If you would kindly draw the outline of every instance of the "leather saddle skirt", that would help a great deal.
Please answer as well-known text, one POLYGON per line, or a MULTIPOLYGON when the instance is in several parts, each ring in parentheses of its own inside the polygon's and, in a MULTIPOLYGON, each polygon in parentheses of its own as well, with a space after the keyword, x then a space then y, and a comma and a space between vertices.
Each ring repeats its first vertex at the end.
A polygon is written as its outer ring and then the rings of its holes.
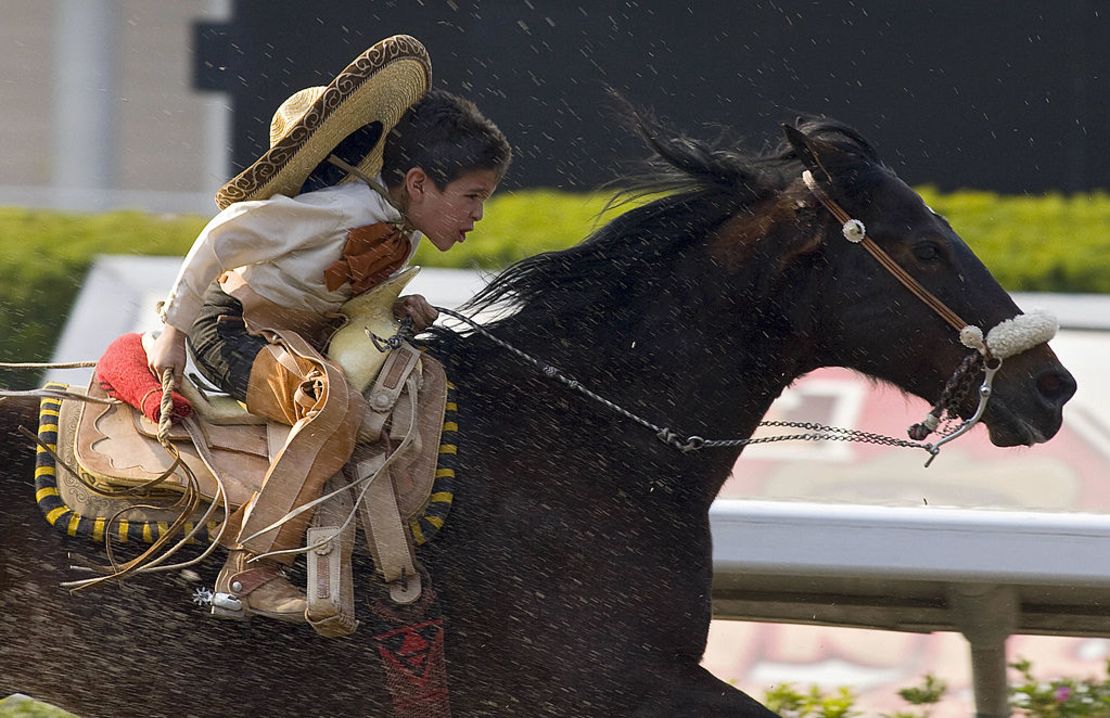
MULTIPOLYGON (((157 439, 158 426, 127 404, 106 405, 64 400, 61 411, 64 419, 69 412, 77 415, 73 435, 59 435, 59 445, 71 444, 77 470, 95 486, 107 489, 139 486, 155 479, 172 466, 174 460, 157 439)), ((210 501, 218 494, 217 475, 222 479, 230 507, 234 509, 247 501, 260 485, 270 463, 271 447, 279 448, 290 428, 279 424, 265 423, 242 411, 241 423, 214 423, 204 415, 202 402, 191 417, 172 427, 169 437, 180 454, 183 463, 198 481, 200 493, 210 501)), ((185 491, 188 481, 185 469, 180 467, 153 491, 164 496, 185 491)), ((95 381, 87 390, 90 397, 107 398, 95 381)), ((227 422, 232 412, 224 407, 222 421, 227 422)), ((188 396, 198 394, 194 388, 185 389, 188 396)), ((70 423, 62 420, 59 425, 66 426, 70 423)))
MULTIPOLYGON (((260 488, 272 458, 283 445, 291 427, 254 417, 225 396, 211 401, 185 380, 181 390, 195 407, 193 415, 171 428, 170 437, 188 471, 196 477, 200 494, 210 502, 218 495, 219 477, 224 484, 230 511, 240 507, 260 488)), ((173 459, 157 438, 158 426, 127 404, 101 404, 65 399, 60 410, 58 443, 59 454, 73 462, 84 479, 95 487, 109 490, 142 485, 159 477, 173 464, 173 459)), ((437 472, 437 461, 444 450, 440 445, 448 383, 441 364, 426 356, 420 362, 422 388, 418 395, 417 422, 421 438, 418 449, 398 458, 392 471, 401 517, 407 521, 418 517, 427 504, 437 472)), ((146 495, 171 499, 185 491, 189 481, 185 469, 178 467, 173 474, 146 495)), ((94 381, 86 392, 91 397, 108 398, 94 381)))

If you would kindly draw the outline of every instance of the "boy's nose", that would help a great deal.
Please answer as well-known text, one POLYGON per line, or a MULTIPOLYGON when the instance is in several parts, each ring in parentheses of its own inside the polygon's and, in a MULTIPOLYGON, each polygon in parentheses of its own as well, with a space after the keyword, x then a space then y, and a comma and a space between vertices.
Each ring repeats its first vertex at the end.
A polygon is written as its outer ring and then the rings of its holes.
POLYGON ((482 204, 479 204, 472 210, 471 215, 472 219, 476 222, 481 220, 483 216, 484 208, 482 204))

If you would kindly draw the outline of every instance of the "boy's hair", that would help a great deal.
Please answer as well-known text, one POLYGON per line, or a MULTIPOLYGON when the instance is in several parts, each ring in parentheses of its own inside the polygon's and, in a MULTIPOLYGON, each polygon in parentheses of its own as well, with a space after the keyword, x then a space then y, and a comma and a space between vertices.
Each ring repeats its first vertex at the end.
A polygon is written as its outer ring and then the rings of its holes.
POLYGON ((433 89, 428 91, 419 101, 409 108, 388 136, 384 147, 382 176, 386 186, 393 187, 401 184, 410 168, 419 167, 430 177, 439 190, 462 175, 477 170, 492 170, 501 178, 511 162, 511 148, 504 134, 470 101, 446 91, 433 89))

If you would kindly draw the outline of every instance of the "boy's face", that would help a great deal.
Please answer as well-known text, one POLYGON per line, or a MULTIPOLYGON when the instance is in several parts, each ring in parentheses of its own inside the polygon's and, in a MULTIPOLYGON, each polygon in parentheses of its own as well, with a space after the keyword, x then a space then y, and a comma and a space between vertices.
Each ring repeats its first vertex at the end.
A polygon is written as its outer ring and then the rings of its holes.
POLYGON ((437 249, 444 252, 465 240, 466 235, 482 217, 484 203, 493 193, 499 181, 497 173, 492 170, 474 170, 458 177, 440 191, 432 180, 420 168, 413 168, 406 177, 406 188, 408 196, 407 216, 411 224, 428 238, 437 249))

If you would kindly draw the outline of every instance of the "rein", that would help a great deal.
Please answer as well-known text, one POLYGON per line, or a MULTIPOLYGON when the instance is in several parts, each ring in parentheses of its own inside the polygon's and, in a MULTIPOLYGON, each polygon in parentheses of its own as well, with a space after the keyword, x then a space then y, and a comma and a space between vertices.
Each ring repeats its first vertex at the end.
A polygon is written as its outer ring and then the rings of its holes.
POLYGON ((657 438, 665 444, 685 453, 706 448, 735 448, 758 444, 794 440, 806 440, 851 441, 898 447, 923 449, 935 457, 939 450, 937 445, 895 438, 876 433, 823 425, 815 422, 761 421, 759 426, 801 430, 805 433, 786 434, 760 438, 708 439, 695 435, 683 435, 668 427, 658 425, 626 409, 591 390, 556 367, 532 356, 491 333, 471 318, 452 310, 441 307, 434 307, 438 311, 466 324, 495 344, 509 351, 537 369, 546 377, 557 380, 568 388, 589 398, 632 421, 654 432, 657 438))
POLYGON ((863 222, 852 217, 820 187, 810 171, 802 173, 804 183, 821 203, 842 225, 842 233, 848 241, 861 245, 893 276, 958 333, 961 344, 976 351, 961 363, 947 383, 940 399, 923 421, 909 428, 910 441, 876 433, 830 426, 812 422, 764 421, 757 426, 800 430, 804 432, 755 438, 709 439, 695 435, 683 435, 668 427, 655 424, 596 393, 553 365, 536 358, 494 335, 471 318, 446 308, 434 307, 440 312, 468 325, 477 332, 534 367, 545 377, 557 380, 572 391, 579 393, 653 432, 662 443, 685 453, 706 448, 737 448, 756 444, 792 440, 846 441, 925 450, 929 455, 924 467, 930 466, 944 445, 965 434, 981 421, 993 392, 993 380, 1005 359, 1047 342, 1055 335, 1058 327, 1056 319, 1045 311, 1022 314, 997 324, 985 336, 981 328, 968 323, 915 279, 867 235, 863 222), (956 417, 956 407, 970 388, 971 377, 981 367, 984 377, 978 389, 979 402, 972 416, 934 442, 923 441, 938 430, 945 412, 956 417))

